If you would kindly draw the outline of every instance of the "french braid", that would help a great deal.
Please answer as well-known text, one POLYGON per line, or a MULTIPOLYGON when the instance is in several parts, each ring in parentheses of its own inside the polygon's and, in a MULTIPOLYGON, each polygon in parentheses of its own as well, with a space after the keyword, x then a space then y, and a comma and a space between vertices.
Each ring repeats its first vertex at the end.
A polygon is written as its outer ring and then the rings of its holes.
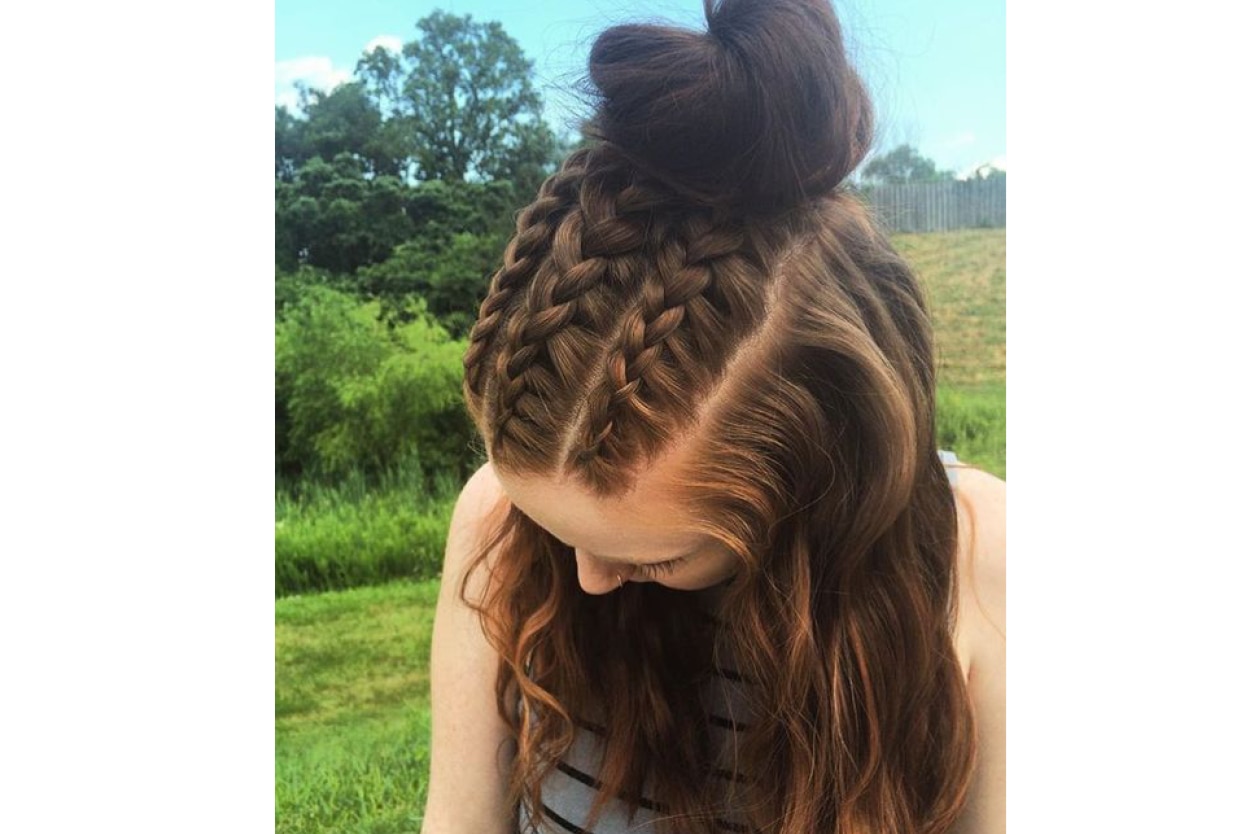
POLYGON ((490 402, 490 443, 494 453, 519 463, 540 467, 551 462, 542 452, 558 429, 559 415, 573 405, 612 326, 611 320, 638 292, 648 261, 645 255, 655 215, 673 202, 669 194, 635 184, 636 171, 606 146, 577 153, 544 185, 537 200, 518 219, 518 233, 483 305, 464 360, 466 395, 476 420, 482 423, 482 402, 490 402))
POLYGON ((589 152, 582 151, 571 155, 560 169, 543 183, 535 200, 519 213, 516 233, 505 250, 503 266, 493 276, 488 293, 480 307, 478 319, 469 335, 469 345, 464 358, 465 377, 464 384, 470 403, 482 395, 482 372, 485 355, 489 352, 506 311, 514 302, 514 296, 533 276, 547 254, 554 230, 572 203, 584 172, 589 152))
POLYGON ((697 412, 696 392, 709 392, 738 344, 757 329, 765 313, 764 297, 769 279, 739 226, 731 222, 717 222, 709 212, 700 212, 662 230, 653 255, 653 266, 631 307, 624 312, 621 325, 603 361, 601 378, 588 395, 579 444, 570 457, 591 484, 602 490, 613 479, 612 471, 626 462, 655 454, 670 440, 674 415, 689 424, 697 412))

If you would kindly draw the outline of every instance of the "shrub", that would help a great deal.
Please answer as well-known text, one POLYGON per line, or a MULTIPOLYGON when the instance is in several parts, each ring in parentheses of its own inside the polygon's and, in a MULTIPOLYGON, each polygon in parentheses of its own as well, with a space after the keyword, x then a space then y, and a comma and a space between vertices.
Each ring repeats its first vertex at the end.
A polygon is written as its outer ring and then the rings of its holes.
POLYGON ((499 266, 507 238, 501 234, 477 234, 462 232, 443 236, 420 237, 399 245, 387 261, 359 269, 355 278, 361 291, 368 296, 379 300, 386 318, 390 321, 401 322, 411 320, 413 303, 422 303, 450 333, 461 338, 467 336, 475 320, 478 309, 488 290, 491 276, 499 266))
POLYGON ((444 330, 423 313, 404 325, 391 329, 378 321, 378 303, 365 303, 324 285, 305 284, 295 287, 296 297, 288 300, 277 326, 275 354, 278 474, 336 482, 357 471, 374 478, 416 462, 428 477, 440 472, 465 478, 478 460, 473 448, 475 433, 463 405, 461 393, 463 342, 451 340, 444 330))

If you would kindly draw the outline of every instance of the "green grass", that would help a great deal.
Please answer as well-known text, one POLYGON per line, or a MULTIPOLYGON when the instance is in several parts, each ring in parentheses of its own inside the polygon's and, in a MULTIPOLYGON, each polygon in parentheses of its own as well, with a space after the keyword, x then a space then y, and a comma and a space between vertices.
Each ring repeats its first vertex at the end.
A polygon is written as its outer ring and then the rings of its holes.
POLYGON ((340 488, 310 488, 297 498, 282 490, 276 495, 275 582, 277 596, 377 584, 397 579, 426 579, 436 577, 441 568, 443 550, 458 485, 441 489, 437 495, 426 495, 405 485, 390 485, 378 491, 368 491, 353 485, 340 488))
POLYGON ((960 460, 974 465, 1005 479, 1006 475, 1006 438, 1005 387, 1001 385, 988 385, 978 388, 939 387, 937 401, 939 447, 955 451, 960 460))
POLYGON ((944 233, 898 235, 891 240, 914 268, 927 294, 937 342, 939 385, 959 389, 1006 384, 1005 294, 1006 268, 1006 233, 1004 229, 964 230, 944 233))
POLYGON ((418 831, 425 800, 429 736, 429 644, 439 580, 427 580, 284 598, 276 601, 276 809, 278 834, 312 834, 316 832, 350 832, 354 834, 394 834, 418 831))
POLYGON ((938 407, 939 445, 954 450, 960 458, 1005 479, 1006 475, 1006 331, 1005 323, 1006 229, 988 229, 894 236, 893 242, 915 270, 925 290, 936 335, 938 366, 938 407))

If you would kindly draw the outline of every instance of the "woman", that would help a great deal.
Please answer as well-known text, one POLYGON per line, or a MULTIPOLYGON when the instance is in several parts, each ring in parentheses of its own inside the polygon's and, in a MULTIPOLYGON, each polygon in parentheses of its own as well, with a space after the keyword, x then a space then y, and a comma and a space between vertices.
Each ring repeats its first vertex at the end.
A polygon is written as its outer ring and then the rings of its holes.
POLYGON ((432 654, 433 746, 424 832, 615 831, 920 832, 1004 829, 1003 483, 973 469, 948 470, 934 445, 934 354, 929 322, 914 275, 843 183, 870 145, 871 115, 864 88, 846 60, 836 19, 825 0, 727 0, 707 9, 707 33, 649 26, 619 26, 601 34, 590 53, 590 78, 599 94, 591 145, 572 154, 524 211, 469 341, 464 392, 491 459, 466 486, 453 515, 432 654))

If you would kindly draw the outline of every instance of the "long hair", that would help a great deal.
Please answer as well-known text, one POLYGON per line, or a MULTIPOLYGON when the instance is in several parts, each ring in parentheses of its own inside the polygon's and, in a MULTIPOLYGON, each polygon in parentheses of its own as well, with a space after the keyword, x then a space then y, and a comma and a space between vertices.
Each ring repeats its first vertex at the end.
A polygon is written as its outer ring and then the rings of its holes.
POLYGON ((517 741, 511 787, 516 801, 538 810, 543 779, 569 749, 579 725, 593 727, 605 746, 592 820, 614 796, 638 808, 645 780, 676 831, 711 830, 727 804, 755 829, 782 834, 939 832, 951 826, 968 793, 974 750, 972 717, 953 641, 956 536, 954 498, 935 448, 933 344, 927 312, 916 279, 862 204, 841 186, 872 141, 872 112, 863 85, 846 60, 838 24, 826 0, 707 0, 708 32, 626 25, 605 31, 592 47, 589 76, 599 93, 590 146, 572 153, 522 213, 469 340, 465 361, 465 400, 498 468, 521 474, 571 476, 600 496, 620 495, 679 438, 693 449, 679 476, 684 509, 741 562, 714 617, 691 594, 635 582, 602 598, 579 592, 573 552, 513 507, 473 567, 491 571, 490 592, 477 606, 498 655, 497 704, 517 741), (717 779, 700 688, 723 666, 747 681, 749 725, 736 737, 732 780, 717 779))

